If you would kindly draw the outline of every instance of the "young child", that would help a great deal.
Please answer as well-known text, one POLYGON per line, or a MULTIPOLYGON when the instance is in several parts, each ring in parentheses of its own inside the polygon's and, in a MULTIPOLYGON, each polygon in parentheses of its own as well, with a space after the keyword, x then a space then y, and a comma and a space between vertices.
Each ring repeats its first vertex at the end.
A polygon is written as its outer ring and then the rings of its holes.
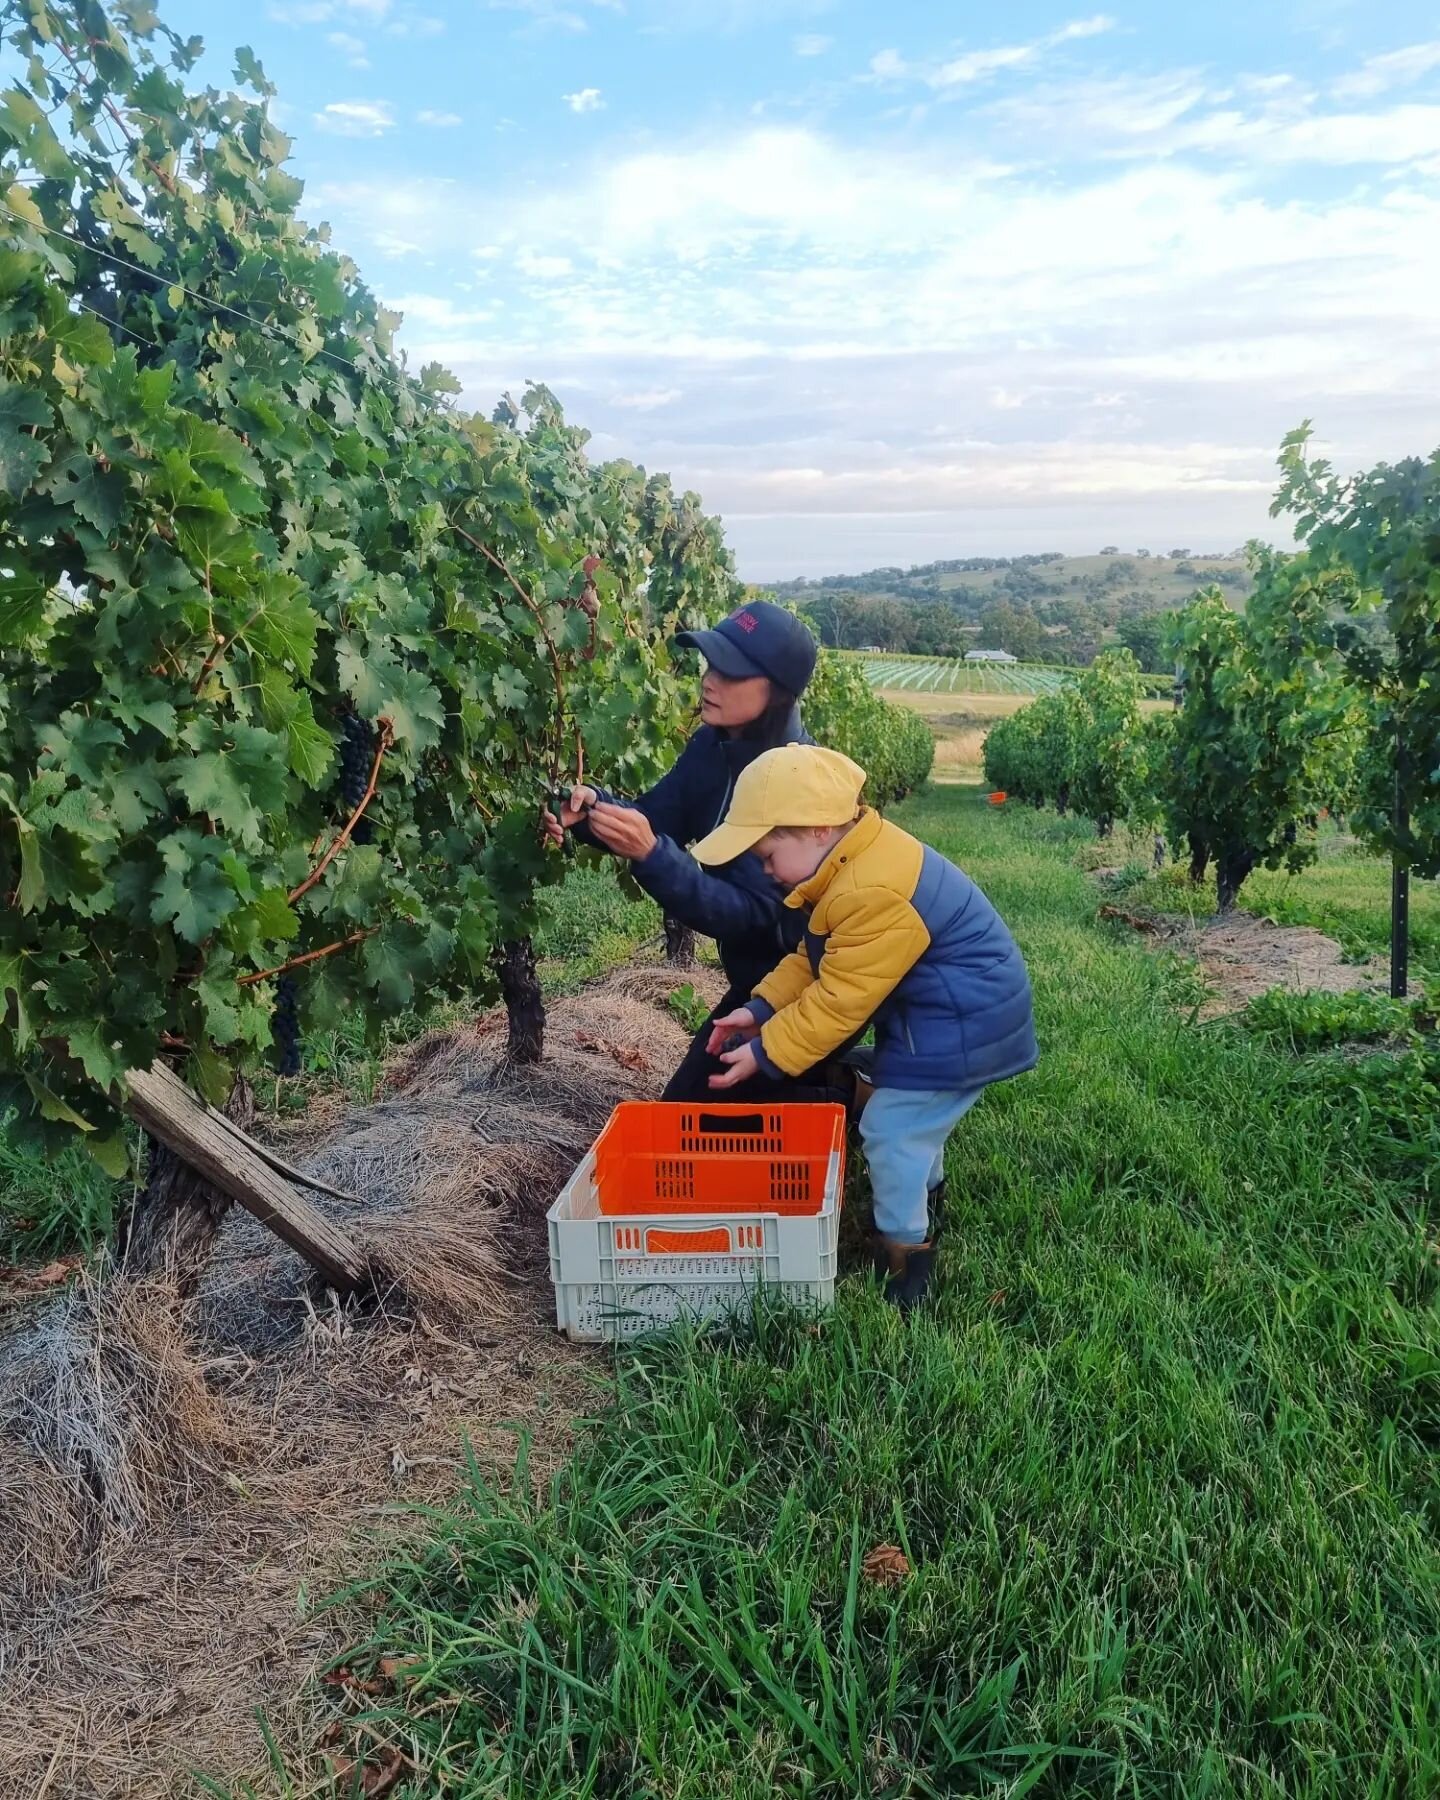
POLYGON ((722 865, 753 849, 772 878, 789 891, 786 905, 809 909, 805 943, 759 984, 750 1003, 715 1022, 709 1048, 729 1066, 710 1086, 723 1090, 762 1072, 777 1077, 802 1071, 831 1055, 873 1020, 876 1036, 872 1095, 860 1120, 874 1194, 877 1273, 884 1277, 886 1297, 906 1312, 926 1296, 943 1205, 944 1150, 950 1131, 992 1083, 1030 1070, 1038 1057, 1028 976, 1019 949, 988 899, 959 868, 860 802, 866 773, 847 756, 815 746, 792 744, 763 753, 739 776, 725 821, 691 851, 702 866, 722 865))

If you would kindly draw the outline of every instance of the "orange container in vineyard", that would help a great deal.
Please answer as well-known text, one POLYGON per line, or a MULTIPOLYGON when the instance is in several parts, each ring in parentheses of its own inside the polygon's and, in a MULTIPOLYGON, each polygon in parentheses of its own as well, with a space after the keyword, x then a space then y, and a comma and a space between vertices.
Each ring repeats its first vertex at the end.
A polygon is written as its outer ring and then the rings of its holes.
POLYGON ((759 1105, 626 1102, 617 1107, 594 1147, 594 1182, 600 1213, 607 1216, 775 1213, 787 1217, 819 1216, 829 1188, 844 1180, 846 1118, 843 1106, 792 1104, 759 1105))

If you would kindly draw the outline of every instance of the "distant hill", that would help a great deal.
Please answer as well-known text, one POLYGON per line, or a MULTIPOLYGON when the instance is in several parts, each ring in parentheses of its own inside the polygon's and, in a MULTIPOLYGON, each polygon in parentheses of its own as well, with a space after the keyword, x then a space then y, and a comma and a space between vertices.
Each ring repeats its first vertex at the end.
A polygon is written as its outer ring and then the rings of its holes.
POLYGON ((1209 555, 1177 550, 1165 556, 1107 548, 1092 556, 1066 556, 1057 552, 1005 559, 976 557, 779 583, 772 592, 803 610, 822 641, 835 646, 943 656, 958 655, 975 646, 1002 648, 1027 661, 1087 665, 1102 648, 1126 643, 1148 670, 1163 666, 1160 640, 1163 617, 1208 584, 1216 583, 1239 608, 1252 587, 1243 553, 1209 555))

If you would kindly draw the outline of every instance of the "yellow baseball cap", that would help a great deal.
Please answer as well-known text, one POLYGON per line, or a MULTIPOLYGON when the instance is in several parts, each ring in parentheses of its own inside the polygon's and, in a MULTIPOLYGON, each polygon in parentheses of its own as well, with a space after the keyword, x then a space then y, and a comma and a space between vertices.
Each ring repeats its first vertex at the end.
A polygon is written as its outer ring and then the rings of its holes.
POLYGON ((811 745, 790 744, 763 753, 738 777, 724 823, 692 847, 691 854, 704 866, 727 864, 752 848, 771 831, 780 827, 831 826, 851 823, 856 815, 867 773, 842 753, 811 745))

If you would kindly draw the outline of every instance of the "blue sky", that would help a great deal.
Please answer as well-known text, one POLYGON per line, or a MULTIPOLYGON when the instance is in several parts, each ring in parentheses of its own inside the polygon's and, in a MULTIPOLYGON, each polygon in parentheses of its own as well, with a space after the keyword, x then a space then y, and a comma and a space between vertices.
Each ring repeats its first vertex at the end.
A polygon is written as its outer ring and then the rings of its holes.
POLYGON ((594 435, 594 449, 669 470, 724 515, 743 575, 756 580, 958 555, 1124 546, 1223 548, 1264 533, 1278 440, 1307 415, 1343 466, 1432 449, 1440 438, 1440 14, 1411 0, 1215 0, 1205 9, 1147 0, 1098 11, 1047 4, 867 5, 817 0, 354 0, 161 0, 168 23, 207 38, 209 78, 223 80, 234 43, 249 42, 277 84, 310 219, 326 219, 379 294, 407 315, 400 339, 414 359, 447 362, 479 407, 530 377, 546 380, 594 435))

